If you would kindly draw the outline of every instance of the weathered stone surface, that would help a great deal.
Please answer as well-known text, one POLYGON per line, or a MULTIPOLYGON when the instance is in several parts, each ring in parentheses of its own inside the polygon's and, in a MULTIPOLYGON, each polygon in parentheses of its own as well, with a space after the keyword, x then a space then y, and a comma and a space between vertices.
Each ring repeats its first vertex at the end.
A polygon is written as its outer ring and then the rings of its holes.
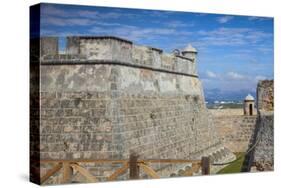
POLYGON ((274 90, 274 84, 273 80, 269 81, 270 80, 259 81, 257 89, 258 103, 258 119, 256 132, 254 153, 253 151, 252 158, 253 160, 251 164, 255 166, 257 171, 266 171, 274 169, 274 114, 273 110, 274 104, 274 96, 273 98, 274 90))
MULTIPOLYGON (((103 37, 89 37, 82 36, 78 37, 67 37, 67 45, 66 54, 60 54, 56 51, 48 54, 48 50, 46 53, 41 59, 43 63, 81 63, 90 64, 94 62, 100 64, 113 64, 118 65, 122 64, 136 66, 145 67, 145 68, 161 70, 167 72, 174 72, 180 74, 186 74, 190 75, 197 76, 196 62, 196 58, 190 58, 183 56, 177 56, 173 54, 165 54, 160 50, 155 48, 144 46, 135 45, 131 42, 120 38, 107 36, 103 37)), ((52 37, 49 42, 47 37, 45 39, 48 45, 48 49, 52 47, 55 49, 59 47, 52 42, 52 40, 58 40, 59 39, 52 37)), ((49 81, 47 76, 44 80, 49 81)), ((64 79, 63 74, 60 79, 64 79)))
POLYGON ((258 83, 257 91, 258 109, 259 110, 269 111, 273 111, 274 109, 274 84, 273 80, 263 80, 258 83))
POLYGON ((219 110, 210 110, 210 111, 213 116, 214 121, 214 125, 217 131, 217 132, 225 146, 233 152, 245 152, 249 147, 252 142, 256 125, 256 121, 257 117, 256 115, 252 116, 244 116, 243 113, 243 109, 221 109, 219 110))
POLYGON ((257 145, 255 148, 253 162, 254 166, 256 166, 258 171, 264 171, 273 170, 274 162, 274 134, 273 121, 274 117, 272 112, 261 112, 259 119, 258 125, 259 125, 257 137, 256 139, 257 145))
POLYGON ((42 57, 46 55, 54 55, 58 54, 58 38, 56 37, 43 37, 41 38, 40 39, 40 56, 42 57))
MULTIPOLYGON (((135 65, 140 64, 150 68, 101 63, 97 64, 88 62, 81 63, 55 59, 46 61, 42 60, 40 81, 41 87, 41 110, 40 145, 42 158, 63 159, 91 158, 96 159, 128 159, 131 151, 139 154, 140 158, 179 159, 199 159, 203 156, 208 156, 224 148, 217 134, 210 115, 205 105, 203 92, 200 80, 196 76, 196 66, 193 61, 169 54, 165 54, 152 48, 137 46, 125 41, 108 38, 80 38, 79 52, 90 60, 122 61, 135 65), (186 75, 181 73, 188 73, 193 75, 186 75)), ((157 170, 161 177, 169 177, 172 172, 176 172, 180 169, 184 169, 186 165, 154 164, 153 168, 157 170)), ((118 168, 111 165, 107 167, 103 165, 93 165, 87 164, 86 168, 90 169, 95 168, 93 175, 104 181, 106 175, 118 168)), ((73 46, 78 41, 72 41, 72 47, 69 51, 74 52, 73 46)), ((228 151, 228 160, 235 156, 228 151)), ((222 156, 218 156, 218 161, 222 156)))

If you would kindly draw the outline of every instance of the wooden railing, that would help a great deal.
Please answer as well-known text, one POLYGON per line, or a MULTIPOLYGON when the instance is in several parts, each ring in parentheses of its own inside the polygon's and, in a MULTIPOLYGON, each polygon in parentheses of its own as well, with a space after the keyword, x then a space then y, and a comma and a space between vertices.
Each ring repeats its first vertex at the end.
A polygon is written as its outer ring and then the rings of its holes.
POLYGON ((152 178, 160 178, 156 171, 149 165, 152 163, 168 163, 172 164, 181 163, 192 163, 192 167, 184 172, 181 176, 192 176, 193 172, 198 172, 201 166, 202 175, 206 175, 210 173, 210 161, 208 157, 204 157, 200 160, 171 159, 139 159, 139 156, 135 154, 131 154, 129 160, 96 159, 92 160, 93 159, 61 160, 41 160, 40 163, 52 163, 53 167, 49 170, 42 176, 40 180, 41 184, 47 181, 48 179, 59 171, 62 170, 63 175, 60 183, 70 183, 72 180, 73 172, 74 170, 79 173, 89 182, 96 182, 99 180, 94 176, 84 167, 80 164, 87 163, 92 163, 99 164, 101 163, 122 164, 122 166, 114 171, 107 179, 109 181, 116 180, 118 176, 123 174, 129 170, 129 179, 140 179, 140 169, 146 174, 152 178))

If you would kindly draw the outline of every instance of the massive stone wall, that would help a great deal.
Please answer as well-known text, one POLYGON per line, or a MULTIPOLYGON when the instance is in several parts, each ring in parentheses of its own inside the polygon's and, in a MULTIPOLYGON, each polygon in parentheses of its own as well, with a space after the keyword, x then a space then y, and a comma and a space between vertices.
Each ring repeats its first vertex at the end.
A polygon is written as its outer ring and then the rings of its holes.
POLYGON ((258 119, 256 133, 255 141, 256 145, 253 153, 251 166, 252 165, 256 166, 252 170, 264 171, 265 170, 273 170, 274 166, 274 114, 273 110, 274 104, 274 84, 273 80, 265 80, 259 82, 257 88, 258 106, 258 119))
POLYGON ((274 129, 273 125, 274 115, 272 111, 271 112, 262 111, 260 114, 258 122, 258 127, 256 139, 257 144, 254 151, 253 161, 252 165, 256 167, 256 169, 251 169, 253 170, 264 171, 273 170, 274 166, 274 129))
POLYGON ((257 88, 257 104, 258 110, 263 111, 273 111, 274 109, 274 84, 273 80, 265 80, 259 82, 257 88))
MULTIPOLYGON (((74 135, 78 140, 68 135, 73 132, 83 134, 89 132, 96 133, 100 131, 103 133, 100 142, 104 143, 104 139, 109 135, 109 143, 120 143, 120 147, 130 148, 141 145, 137 137, 145 137, 143 140, 143 145, 148 147, 136 147, 137 152, 146 152, 146 149, 154 151, 148 143, 155 145, 165 145, 165 140, 169 143, 173 136, 183 134, 182 137, 176 137, 183 142, 188 138, 184 138, 185 134, 193 129, 198 129, 202 126, 206 131, 199 131, 199 139, 207 144, 211 141, 216 142, 214 138, 209 138, 208 123, 208 116, 202 114, 207 113, 205 108, 199 87, 185 91, 185 95, 182 95, 186 86, 178 89, 178 93, 176 88, 176 79, 192 85, 200 84, 198 79, 181 76, 174 76, 161 73, 138 69, 125 67, 102 65, 72 65, 52 66, 48 65, 46 66, 41 66, 41 118, 42 135, 51 131, 55 133, 57 128, 67 133, 66 143, 70 139, 75 143, 92 141, 98 144, 98 140, 92 140, 86 136, 84 141, 82 136, 74 135), (113 133, 125 134, 127 130, 131 131, 125 137, 130 142, 123 142, 120 140, 111 141, 114 137, 109 133, 113 133), (162 133, 165 138, 160 143, 156 140, 151 140, 153 134, 162 133), (48 123, 50 126, 43 126, 48 123)), ((202 145, 197 146, 194 142, 189 142, 191 148, 190 151, 201 149, 202 145)), ((72 158, 78 156, 77 152, 72 158)), ((45 143, 51 143, 47 139, 45 143)), ((59 155, 56 150, 54 154, 59 155)), ((92 139, 97 138, 91 135, 92 139)), ((45 154, 49 155, 50 151, 45 154)))
POLYGON ((254 133, 256 125, 256 121, 257 117, 256 115, 252 116, 247 116, 243 115, 243 109, 220 109, 218 110, 210 110, 210 111, 213 116, 214 121, 214 125, 221 139, 225 146, 233 152, 246 152, 248 149, 253 140, 254 133))
MULTIPOLYGON (((90 158, 95 159, 101 158, 110 159, 128 159, 131 151, 139 154, 140 158, 175 159, 199 159, 203 156, 210 156, 215 153, 214 161, 223 160, 227 155, 229 160, 235 156, 225 149, 216 133, 212 120, 206 108, 201 83, 197 76, 195 61, 190 59, 169 54, 163 54, 161 50, 154 48, 134 45, 129 41, 113 37, 72 37, 67 45, 69 54, 63 55, 50 55, 46 54, 41 58, 40 79, 41 118, 40 123, 40 154, 42 159, 74 159, 81 158, 86 159, 90 158)), ((88 168, 94 175, 102 180, 112 172, 118 165, 101 166, 88 164, 88 168)), ((184 166, 158 165, 153 166, 162 177, 166 177, 184 166)), ((57 181, 56 176, 50 183, 57 181)), ((42 168, 42 175, 47 169, 42 168)))

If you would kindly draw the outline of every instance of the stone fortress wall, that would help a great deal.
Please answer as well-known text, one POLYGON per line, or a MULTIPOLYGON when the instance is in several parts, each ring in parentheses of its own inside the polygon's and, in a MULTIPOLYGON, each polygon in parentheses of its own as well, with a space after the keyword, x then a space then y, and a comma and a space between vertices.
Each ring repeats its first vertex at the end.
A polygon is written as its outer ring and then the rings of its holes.
POLYGON ((130 41, 115 37, 108 36, 90 37, 67 37, 67 41, 66 54, 59 55, 58 50, 58 44, 54 37, 50 37, 42 38, 41 41, 42 50, 41 57, 44 62, 55 63, 58 61, 61 63, 99 63, 107 64, 106 63, 142 68, 148 68, 152 70, 183 75, 194 77, 197 77, 196 60, 194 52, 185 55, 167 54, 160 49, 146 46, 135 45, 130 41))
POLYGON ((274 119, 274 84, 273 80, 263 80, 258 82, 257 89, 257 102, 256 104, 257 108, 252 116, 250 115, 243 115, 243 109, 229 109, 209 110, 213 116, 215 129, 217 130, 218 134, 225 146, 233 152, 245 152, 249 151, 246 156, 246 160, 245 165, 246 171, 258 171, 273 170, 274 164, 274 129, 273 125, 274 119))
MULTIPOLYGON (((220 162, 236 158, 222 143, 216 132, 214 125, 206 107, 201 83, 197 76, 196 63, 196 53, 193 51, 184 55, 166 54, 155 48, 136 45, 129 41, 114 37, 68 37, 66 54, 58 54, 57 41, 53 38, 49 41, 47 37, 41 41, 40 70, 40 159, 74 159, 81 158, 86 159, 90 158, 127 159, 131 151, 139 154, 140 158, 173 159, 199 159, 203 156, 211 156, 213 161, 220 162)), ((88 169, 102 181, 118 166, 93 166, 89 164, 88 169)), ((153 166, 162 177, 168 177, 171 173, 175 173, 186 166, 174 165, 159 165, 153 166)), ((56 176, 48 183, 57 182, 56 176)), ((47 170, 43 165, 42 172, 47 170)))
POLYGON ((243 115, 243 109, 221 109, 215 110, 211 109, 208 111, 210 111, 213 117, 215 127, 225 146, 233 152, 246 152, 253 140, 253 136, 256 125, 257 118, 256 113, 252 116, 248 116, 243 115))
POLYGON ((273 112, 274 108, 274 84, 273 80, 263 80, 258 83, 257 90, 257 104, 258 110, 259 112, 264 111, 273 112))
POLYGON ((257 102, 258 110, 258 115, 255 140, 256 144, 255 150, 253 152, 251 164, 253 166, 252 170, 254 171, 274 170, 274 80, 265 80, 258 83, 257 92, 257 96, 258 104, 257 102))

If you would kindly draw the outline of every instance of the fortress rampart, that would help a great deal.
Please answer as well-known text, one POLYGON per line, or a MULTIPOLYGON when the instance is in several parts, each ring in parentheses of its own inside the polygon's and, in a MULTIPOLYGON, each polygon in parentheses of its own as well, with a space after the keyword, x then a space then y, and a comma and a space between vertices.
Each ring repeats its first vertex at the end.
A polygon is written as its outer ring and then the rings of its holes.
MULTIPOLYGON (((66 54, 59 54, 56 39, 41 39, 41 53, 39 58, 40 72, 40 159, 100 159, 128 159, 130 152, 136 152, 142 158, 169 159, 199 159, 203 156, 211 156, 212 161, 220 162, 232 160, 235 156, 226 148, 222 144, 216 133, 212 120, 205 105, 204 96, 200 80, 198 79, 196 67, 196 52, 185 50, 183 55, 167 54, 156 48, 136 45, 129 41, 114 37, 68 37, 66 54)), ((103 182, 104 177, 110 175, 118 166, 106 166, 90 165, 86 167, 103 182)), ((181 165, 162 165, 158 164, 154 167, 161 177, 167 177, 186 167, 181 165)), ((41 168, 42 174, 48 169, 48 165, 41 168)), ((58 177, 53 177, 49 183, 56 182, 58 177)))
POLYGON ((108 36, 82 36, 78 37, 67 37, 67 41, 65 54, 58 54, 58 38, 50 37, 41 38, 41 57, 42 63, 83 63, 96 64, 100 63, 116 65, 121 65, 139 68, 149 69, 151 70, 195 77, 198 77, 196 67, 196 60, 191 53, 187 55, 165 54, 161 49, 145 46, 135 45, 130 41, 116 37, 108 36))

